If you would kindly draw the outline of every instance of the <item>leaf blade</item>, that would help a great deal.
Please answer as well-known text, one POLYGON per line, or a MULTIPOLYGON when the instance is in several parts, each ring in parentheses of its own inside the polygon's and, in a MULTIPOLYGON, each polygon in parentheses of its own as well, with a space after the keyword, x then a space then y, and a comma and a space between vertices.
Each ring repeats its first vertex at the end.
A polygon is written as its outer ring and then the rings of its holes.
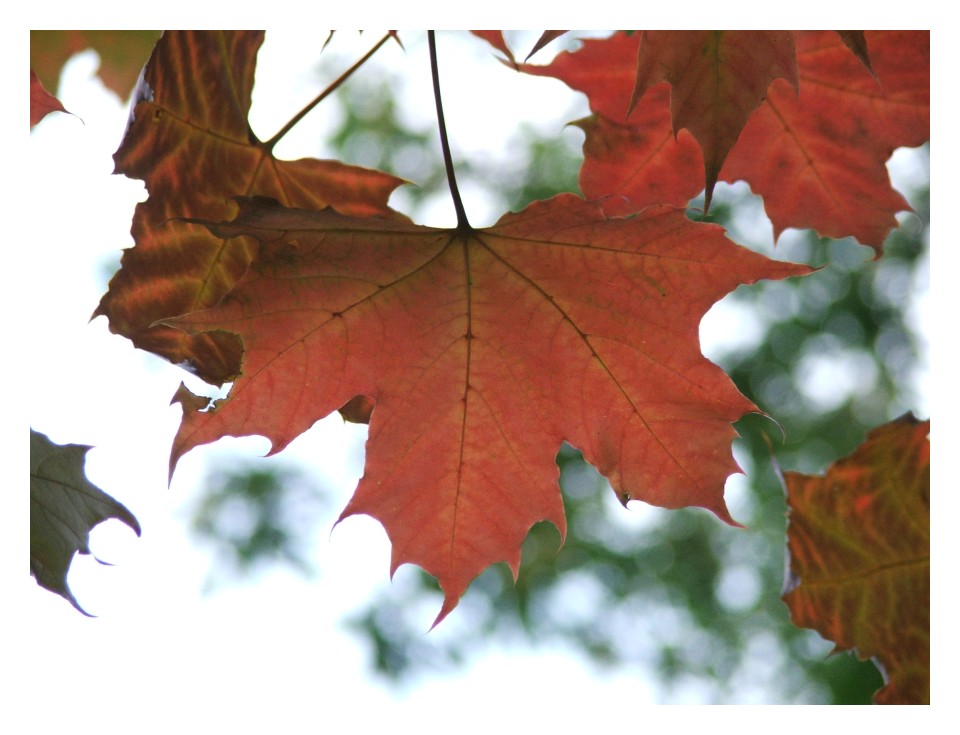
POLYGON ((260 258, 233 292, 216 307, 169 322, 193 333, 222 328, 239 334, 245 349, 244 370, 227 398, 205 412, 183 397, 184 416, 171 456, 172 467, 185 452, 225 435, 263 434, 277 452, 316 421, 361 393, 373 401, 364 475, 340 519, 362 512, 380 520, 393 544, 392 571, 404 563, 415 563, 438 578, 446 596, 438 621, 452 609, 472 579, 489 565, 504 560, 516 573, 521 542, 534 523, 548 519, 563 532, 564 521, 555 456, 563 440, 574 444, 609 479, 623 502, 635 498, 666 507, 703 506, 732 523, 722 498, 724 481, 737 468, 730 453, 734 420, 755 408, 700 351, 696 325, 714 300, 744 281, 806 273, 807 267, 769 261, 728 241, 719 227, 692 222, 674 208, 660 208, 629 219, 607 219, 600 205, 566 194, 504 216, 492 229, 462 232, 421 227, 399 219, 346 217, 331 210, 308 212, 247 201, 235 221, 209 225, 220 236, 250 235, 261 239, 260 258))
POLYGON ((30 570, 39 585, 65 598, 80 612, 87 615, 70 590, 66 578, 73 557, 76 553, 89 554, 89 531, 101 522, 113 518, 126 524, 139 536, 142 530, 135 516, 123 505, 88 481, 83 468, 88 447, 77 445, 57 445, 42 434, 31 429, 30 472, 30 570))
POLYGON ((788 542, 790 565, 784 598, 796 626, 813 628, 836 643, 838 649, 856 649, 859 657, 879 659, 888 685, 877 692, 873 701, 887 703, 929 703, 929 696, 930 494, 928 421, 918 421, 909 414, 875 430, 851 456, 832 465, 822 478, 786 472, 789 511, 788 542))

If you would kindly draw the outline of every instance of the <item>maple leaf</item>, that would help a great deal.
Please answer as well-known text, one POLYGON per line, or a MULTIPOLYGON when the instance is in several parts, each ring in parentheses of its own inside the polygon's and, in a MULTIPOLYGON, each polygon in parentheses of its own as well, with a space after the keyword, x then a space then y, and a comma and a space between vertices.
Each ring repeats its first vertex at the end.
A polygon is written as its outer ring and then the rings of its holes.
POLYGON ((78 610, 86 615, 69 588, 66 576, 75 553, 90 554, 89 534, 93 527, 112 517, 124 522, 140 535, 141 529, 135 517, 126 507, 88 481, 83 468, 88 447, 73 444, 57 445, 42 434, 31 429, 30 470, 30 570, 39 585, 64 597, 78 610))
MULTIPOLYGON (((891 186, 885 164, 895 147, 919 145, 929 139, 929 33, 912 31, 867 32, 870 67, 848 45, 856 42, 857 33, 811 32, 795 33, 799 94, 793 84, 779 77, 768 86, 765 99, 751 113, 718 174, 721 181, 745 180, 762 198, 777 237, 788 227, 813 228, 822 235, 837 238, 852 236, 879 252, 888 231, 897 225, 894 214, 910 207, 891 186)), ((695 157, 680 130, 673 145, 667 140, 675 128, 665 113, 669 95, 655 84, 629 112, 629 103, 640 46, 640 35, 619 33, 608 38, 585 41, 580 51, 560 53, 549 66, 520 65, 523 72, 557 78, 587 95, 595 118, 580 123, 587 135, 580 183, 586 197, 619 196, 619 214, 649 206, 652 183, 665 202, 682 206, 692 197, 690 172, 695 157)))
POLYGON ((38 123, 48 114, 56 111, 67 112, 60 101, 54 96, 48 92, 34 71, 30 71, 30 125, 31 129, 38 123))
POLYGON ((564 440, 577 447, 609 480, 624 504, 632 498, 670 508, 699 505, 732 523, 722 497, 725 478, 737 469, 730 452, 734 420, 756 409, 699 350, 698 323, 711 304, 741 283, 807 273, 808 267, 772 261, 728 241, 719 227, 692 222, 674 207, 653 208, 632 218, 607 219, 600 205, 567 194, 508 215, 485 230, 445 230, 418 226, 400 218, 352 218, 335 212, 286 209, 258 200, 245 200, 235 221, 208 224, 219 237, 254 236, 261 242, 260 255, 232 292, 216 307, 168 322, 195 334, 219 329, 238 334, 244 345, 244 365, 227 398, 205 411, 207 401, 181 387, 176 397, 185 413, 172 450, 171 469, 188 450, 224 436, 263 435, 272 442, 271 454, 358 394, 373 400, 365 473, 341 518, 361 512, 380 520, 393 544, 392 570, 410 561, 437 577, 446 596, 438 621, 453 608, 471 580, 490 564, 505 560, 516 575, 522 541, 533 524, 546 519, 565 531, 555 455, 564 440))
POLYGON ((518 69, 532 75, 554 77, 587 95, 593 116, 574 122, 585 131, 584 158, 579 175, 580 191, 589 199, 609 198, 604 209, 612 214, 628 214, 652 205, 669 204, 683 206, 700 191, 703 178, 703 158, 699 147, 688 130, 673 132, 670 113, 670 87, 664 82, 651 88, 627 118, 636 77, 639 34, 617 33, 606 39, 584 39, 578 52, 560 52, 547 66, 523 64, 518 69))
POLYGON ((788 539, 790 569, 784 597, 796 625, 815 629, 836 644, 838 649, 856 649, 860 657, 877 659, 888 683, 873 697, 877 703, 929 703, 930 489, 929 421, 920 422, 909 414, 874 431, 851 456, 832 465, 823 477, 786 473, 789 514, 788 539))
POLYGON ((630 104, 631 111, 649 87, 665 80, 671 84, 670 102, 673 131, 688 128, 700 144, 704 156, 706 179, 706 209, 708 209, 718 174, 728 153, 733 146, 748 118, 764 99, 770 83, 779 78, 786 79, 796 91, 798 84, 793 34, 785 31, 644 31, 640 34, 636 81, 630 104))
POLYGON ((245 237, 221 242, 202 227, 179 221, 175 217, 229 218, 236 212, 232 199, 239 195, 265 195, 291 206, 321 208, 331 204, 346 213, 364 215, 383 211, 390 194, 402 181, 396 177, 331 161, 308 159, 281 161, 272 156, 273 141, 262 142, 252 133, 248 121, 257 52, 263 40, 263 32, 166 32, 157 44, 135 96, 131 123, 115 156, 116 172, 144 181, 150 197, 136 208, 132 226, 135 247, 124 252, 121 266, 93 316, 107 315, 111 331, 130 338, 135 345, 190 369, 206 381, 219 384, 232 378, 239 369, 241 349, 235 338, 222 334, 191 336, 158 322, 216 304, 248 268, 256 246, 245 237))
POLYGON ((911 208, 904 198, 892 188, 885 164, 897 147, 921 145, 929 139, 929 33, 921 31, 873 31, 866 34, 875 75, 853 54, 840 36, 832 32, 797 33, 797 53, 800 76, 799 97, 779 80, 772 84, 765 102, 751 118, 720 176, 726 181, 747 180, 754 192, 762 195, 777 238, 786 227, 809 227, 826 237, 839 238, 851 236, 880 253, 887 233, 898 225, 894 213, 911 208))

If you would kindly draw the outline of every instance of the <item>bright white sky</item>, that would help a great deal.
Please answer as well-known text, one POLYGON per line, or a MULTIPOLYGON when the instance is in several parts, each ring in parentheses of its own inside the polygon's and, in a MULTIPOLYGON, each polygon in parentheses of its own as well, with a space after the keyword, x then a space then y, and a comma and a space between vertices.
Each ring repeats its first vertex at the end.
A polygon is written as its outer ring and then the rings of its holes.
MULTIPOLYGON (((368 651, 338 627, 343 617, 388 582, 389 550, 381 527, 370 519, 350 519, 329 536, 320 532, 314 562, 321 576, 311 583, 284 571, 204 598, 199 593, 211 559, 187 539, 185 510, 205 470, 240 452, 249 457, 264 454, 268 442, 255 438, 223 441, 185 456, 168 490, 167 459, 181 410, 167 404, 185 373, 135 349, 127 340, 109 334, 104 317, 88 322, 119 249, 130 246, 129 220, 143 186, 112 174, 112 156, 122 135, 128 110, 94 78, 97 57, 87 54, 69 65, 59 98, 76 116, 53 114, 30 135, 26 212, 10 212, 34 224, 16 246, 29 250, 28 296, 30 350, 20 389, 29 396, 29 423, 57 442, 93 445, 86 462, 89 479, 132 509, 145 530, 140 540, 118 522, 105 523, 94 535, 94 553, 117 566, 104 567, 87 558, 76 560, 69 580, 76 597, 97 619, 85 618, 21 573, 14 615, 23 637, 14 650, 17 707, 40 733, 85 723, 100 733, 136 731, 299 732, 337 724, 358 732, 417 722, 417 730, 488 729, 508 721, 599 728, 650 719, 637 709, 658 697, 656 686, 628 674, 602 675, 567 651, 492 651, 464 670, 393 691, 370 677, 368 651)), ((522 118, 579 141, 579 132, 559 129, 577 96, 556 82, 517 77, 488 57, 482 43, 439 36, 445 113, 456 150, 476 156, 498 148, 522 118), (462 81, 460 69, 476 68, 480 81, 462 81)), ((252 122, 260 138, 267 138, 320 89, 314 69, 325 31, 268 33, 260 59, 252 122)), ((347 426, 336 416, 323 421, 284 452, 316 467, 324 486, 335 489, 334 517, 347 500, 360 473, 364 428, 347 426)), ((377 55, 385 64, 414 67, 422 86, 403 101, 434 119, 427 60, 389 46, 377 55)), ((276 152, 283 158, 318 155, 317 143, 331 124, 321 105, 276 152)), ((370 30, 361 36, 339 33, 331 49, 356 58, 381 36, 370 30)), ((489 225, 500 215, 467 190, 464 202, 473 225, 489 225)), ((455 219, 451 208, 435 210, 424 224, 448 227, 455 219)), ((711 727, 734 724, 732 710, 710 711, 711 727)), ((701 714, 670 710, 671 722, 701 714)), ((456 625, 456 612, 443 625, 456 625)))

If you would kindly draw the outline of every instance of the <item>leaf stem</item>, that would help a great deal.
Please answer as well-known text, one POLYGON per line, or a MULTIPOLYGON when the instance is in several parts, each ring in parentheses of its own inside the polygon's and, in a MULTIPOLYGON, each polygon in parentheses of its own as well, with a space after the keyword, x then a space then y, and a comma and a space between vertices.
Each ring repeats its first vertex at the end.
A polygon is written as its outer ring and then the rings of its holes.
POLYGON ((428 34, 428 38, 434 94, 436 103, 439 130, 447 178, 457 216, 457 229, 462 232, 471 230, 457 184, 448 139, 442 106, 439 79, 435 38, 435 31, 430 30, 428 34))
POLYGON ((333 92, 340 86, 371 57, 383 45, 391 38, 396 38, 396 31, 390 31, 383 36, 366 54, 348 69, 336 80, 292 118, 286 125, 268 141, 264 145, 268 150, 272 150, 282 137, 288 132, 319 103, 333 92))

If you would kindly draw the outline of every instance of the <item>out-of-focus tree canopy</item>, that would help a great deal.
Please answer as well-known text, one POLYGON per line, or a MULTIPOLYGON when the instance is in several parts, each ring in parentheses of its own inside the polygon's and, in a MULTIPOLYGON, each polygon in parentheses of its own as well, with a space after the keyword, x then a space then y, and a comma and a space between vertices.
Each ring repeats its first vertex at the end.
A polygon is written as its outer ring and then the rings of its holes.
MULTIPOLYGON (((677 686, 696 681, 713 701, 866 703, 882 681, 876 666, 847 654, 828 656, 832 646, 813 632, 793 627, 780 596, 784 573, 786 506, 780 470, 819 472, 854 449, 873 427, 916 408, 915 377, 922 363, 910 306, 915 290, 925 284, 927 261, 928 186, 904 192, 915 210, 887 240, 881 260, 852 240, 834 241, 789 231, 774 250, 761 206, 743 185, 717 187, 709 218, 724 225, 737 241, 774 257, 826 267, 806 278, 743 287, 725 299, 723 313, 738 321, 728 344, 712 345, 710 355, 768 416, 749 415, 738 423, 737 457, 746 475, 730 481, 727 492, 733 515, 748 529, 736 530, 695 509, 644 514, 641 522, 620 507, 607 484, 571 446, 557 455, 569 531, 562 550, 556 530, 548 524, 536 525, 524 545, 522 566, 516 585, 505 566, 492 567, 472 584, 452 620, 428 635, 422 630, 422 606, 437 607, 441 592, 427 574, 401 575, 386 593, 356 612, 348 626, 369 646, 372 667, 397 682, 463 663, 494 639, 523 645, 553 645, 580 651, 593 665, 656 673, 666 702, 677 686)), ((308 569, 309 561, 299 547, 310 535, 297 530, 304 496, 301 483, 267 469, 245 467, 210 479, 206 501, 195 509, 194 529, 234 560, 239 572, 266 558, 308 569)), ((418 183, 402 193, 410 215, 447 187, 434 130, 402 118, 390 79, 371 82, 360 75, 336 95, 343 110, 341 125, 325 141, 344 162, 385 170, 418 183)), ((461 185, 485 187, 508 208, 516 210, 535 199, 577 189, 578 152, 568 136, 545 136, 527 128, 505 145, 503 160, 457 160, 461 185)), ((920 149, 912 157, 923 181, 929 152, 920 149)), ((702 199, 691 204, 690 217, 699 217, 702 199)))

